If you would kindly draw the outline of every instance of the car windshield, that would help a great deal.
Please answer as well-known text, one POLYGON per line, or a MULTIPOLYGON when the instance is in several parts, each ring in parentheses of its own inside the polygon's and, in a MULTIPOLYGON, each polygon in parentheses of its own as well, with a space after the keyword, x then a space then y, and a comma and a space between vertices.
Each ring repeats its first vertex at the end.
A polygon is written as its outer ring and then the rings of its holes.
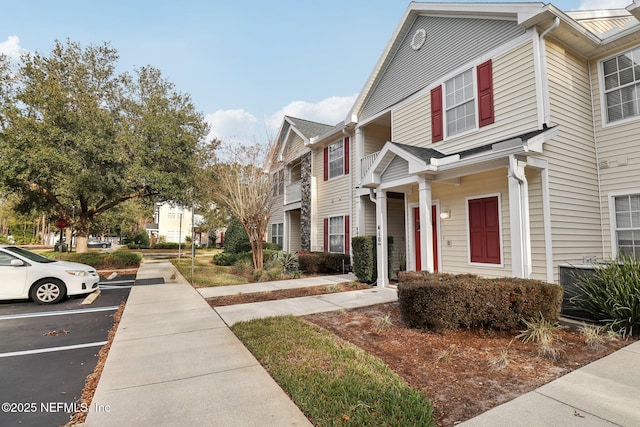
POLYGON ((21 256, 35 262, 42 263, 51 263, 56 261, 52 260, 40 255, 27 250, 22 249, 17 247, 5 247, 5 250, 21 256))

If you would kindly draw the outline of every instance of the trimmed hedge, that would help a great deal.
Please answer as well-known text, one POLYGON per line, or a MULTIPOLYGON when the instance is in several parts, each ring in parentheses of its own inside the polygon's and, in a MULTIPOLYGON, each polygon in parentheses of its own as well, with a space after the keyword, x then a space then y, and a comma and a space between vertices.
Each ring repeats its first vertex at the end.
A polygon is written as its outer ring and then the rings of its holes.
MULTIPOLYGON (((229 266, 233 265, 238 261, 244 259, 253 260, 253 256, 251 251, 245 251, 247 252, 236 253, 222 252, 217 254, 213 256, 213 260, 214 264, 221 266, 229 266)), ((265 263, 271 259, 277 251, 272 249, 263 248, 263 261, 265 263)))
POLYGON ((354 273, 359 281, 366 283, 373 283, 377 278, 376 238, 376 236, 370 235, 366 236, 357 236, 352 238, 353 262, 353 267, 354 273))
POLYGON ((74 253, 64 252, 55 254, 55 259, 81 263, 89 265, 99 270, 110 269, 115 269, 138 268, 141 262, 142 258, 141 254, 132 252, 118 251, 108 253, 91 252, 85 253, 74 253))
POLYGON ((350 263, 350 256, 347 254, 332 253, 324 252, 298 252, 299 265, 300 271, 310 274, 332 274, 341 273, 344 271, 348 271, 350 263))
POLYGON ((402 319, 408 327, 423 328, 436 330, 455 329, 462 327, 485 327, 504 330, 514 330, 520 327, 523 319, 536 318, 541 315, 546 319, 552 321, 558 320, 562 301, 563 290, 561 286, 541 281, 513 278, 486 279, 473 275, 434 274, 423 272, 403 272, 399 273, 398 298, 402 319))

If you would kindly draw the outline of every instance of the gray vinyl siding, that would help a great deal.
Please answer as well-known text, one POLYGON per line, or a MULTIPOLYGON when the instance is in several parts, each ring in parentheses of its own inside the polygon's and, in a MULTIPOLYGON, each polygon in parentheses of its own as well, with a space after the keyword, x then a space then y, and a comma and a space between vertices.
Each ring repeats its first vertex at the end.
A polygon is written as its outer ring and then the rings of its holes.
POLYGON ((300 154, 304 149, 304 142, 302 138, 298 135, 294 133, 292 133, 288 141, 283 154, 283 158, 286 163, 293 160, 300 156, 300 154))
MULTIPOLYGON (((557 138, 544 144, 544 153, 549 165, 549 185, 551 204, 551 228, 553 243, 554 265, 565 262, 575 263, 582 262, 584 256, 602 256, 601 214, 598 196, 598 183, 589 80, 589 69, 586 61, 573 55, 567 50, 547 40, 548 75, 552 125, 559 125, 560 132, 557 138)), ((558 278, 557 268, 554 276, 558 278)))
POLYGON ((402 179, 408 177, 408 162, 400 157, 396 155, 389 165, 382 174, 381 178, 381 182, 384 183, 391 182, 398 179, 402 179))
POLYGON ((521 35, 525 32, 515 21, 425 16, 418 16, 386 68, 382 73, 376 86, 367 100, 360 115, 361 120, 371 117, 422 89, 453 70, 506 42, 521 35), (411 41, 417 29, 425 29, 427 33, 426 41, 420 50, 414 51, 411 47, 411 41))
POLYGON ((527 132, 538 127, 537 104, 533 47, 530 41, 492 59, 494 96, 495 123, 458 137, 447 138, 441 142, 431 144, 430 93, 426 90, 424 95, 394 110, 393 119, 393 141, 413 146, 428 146, 447 154, 454 153, 477 146, 499 141, 527 132))

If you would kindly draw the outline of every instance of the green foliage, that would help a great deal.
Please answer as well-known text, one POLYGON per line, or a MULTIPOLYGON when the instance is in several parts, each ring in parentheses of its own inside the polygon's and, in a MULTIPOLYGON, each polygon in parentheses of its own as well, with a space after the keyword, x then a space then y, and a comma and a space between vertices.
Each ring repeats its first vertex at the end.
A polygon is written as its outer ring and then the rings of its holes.
POLYGON ((221 266, 230 266, 234 264, 241 258, 241 254, 238 254, 226 252, 221 252, 213 256, 213 261, 216 265, 221 266))
POLYGON ((531 342, 537 345, 540 356, 551 360, 555 360, 560 356, 560 352, 555 345, 561 339, 559 333, 559 327, 557 323, 546 319, 540 314, 537 318, 523 319, 523 323, 526 325, 526 329, 516 336, 525 343, 531 342))
POLYGON ((581 292, 569 299, 575 306, 591 314, 596 319, 604 323, 611 329, 625 336, 637 334, 640 328, 640 261, 633 258, 623 258, 616 262, 594 265, 594 275, 577 277, 576 286, 581 292))
POLYGON ((559 317, 563 291, 561 286, 544 282, 526 279, 510 278, 487 279, 472 275, 433 274, 426 272, 400 272, 399 276, 398 291, 398 300, 403 321, 410 327, 434 329, 434 330, 453 329, 460 327, 484 327, 496 329, 514 330, 518 328, 523 320, 533 318, 540 314, 546 319, 556 321, 559 317))
POLYGON ((288 274, 292 274, 299 271, 299 260, 298 255, 294 253, 290 253, 282 251, 278 251, 273 254, 267 267, 277 267, 281 268, 284 273, 288 274))
POLYGON ((334 274, 348 271, 350 263, 350 256, 347 254, 332 253, 324 252, 299 252, 298 255, 300 270, 310 274, 334 274))
POLYGON ((126 242, 128 244, 130 243, 136 245, 140 248, 141 247, 149 247, 150 243, 150 239, 148 233, 144 230, 140 230, 135 234, 127 239, 126 242))
POLYGON ((189 96, 177 92, 173 84, 164 79, 159 70, 149 67, 137 68, 133 74, 119 72, 118 53, 108 43, 83 47, 78 43, 68 40, 64 42, 56 41, 50 53, 30 52, 22 56, 16 69, 4 66, 6 59, 0 58, 0 114, 2 125, 0 136, 0 185, 20 197, 19 209, 25 213, 32 209, 53 210, 59 216, 75 219, 74 227, 79 236, 88 236, 92 221, 116 206, 130 199, 166 200, 183 201, 186 189, 191 187, 198 162, 199 147, 209 131, 202 114, 197 112, 189 96))
POLYGON ((353 269, 355 274, 359 281, 366 283, 373 283, 377 277, 376 241, 376 236, 357 236, 352 238, 353 262, 353 269))
POLYGON ((152 245, 151 244, 151 249, 179 249, 180 247, 184 249, 186 247, 190 247, 191 245, 190 243, 188 244, 173 242, 159 242, 152 245))
POLYGON ((293 316, 284 316, 237 323, 232 326, 232 330, 282 387, 314 425, 325 426, 435 426, 432 403, 418 391, 412 388, 381 360, 358 347, 338 338, 330 332, 293 316))
POLYGON ((225 235, 224 245, 223 245, 225 252, 236 254, 243 252, 251 251, 251 245, 247 234, 240 220, 236 218, 232 218, 228 225, 225 235))
POLYGON ((140 265, 142 258, 141 254, 127 251, 117 251, 109 253, 92 252, 84 253, 72 253, 68 252, 56 253, 54 256, 55 259, 83 263, 94 267, 99 270, 110 269, 117 269, 136 268, 140 265))

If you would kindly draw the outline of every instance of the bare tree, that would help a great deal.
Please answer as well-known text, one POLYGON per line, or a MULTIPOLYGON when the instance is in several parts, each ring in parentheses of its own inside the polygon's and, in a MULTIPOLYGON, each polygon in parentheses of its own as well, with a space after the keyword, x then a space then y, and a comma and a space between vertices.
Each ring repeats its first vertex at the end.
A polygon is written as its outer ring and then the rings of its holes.
POLYGON ((248 145, 239 143, 233 144, 227 144, 220 145, 218 152, 218 162, 213 170, 219 189, 216 199, 227 208, 229 212, 240 220, 249 237, 253 254, 254 269, 263 269, 263 240, 266 234, 274 199, 271 195, 271 178, 264 170, 263 165, 268 148, 259 144, 248 145))

